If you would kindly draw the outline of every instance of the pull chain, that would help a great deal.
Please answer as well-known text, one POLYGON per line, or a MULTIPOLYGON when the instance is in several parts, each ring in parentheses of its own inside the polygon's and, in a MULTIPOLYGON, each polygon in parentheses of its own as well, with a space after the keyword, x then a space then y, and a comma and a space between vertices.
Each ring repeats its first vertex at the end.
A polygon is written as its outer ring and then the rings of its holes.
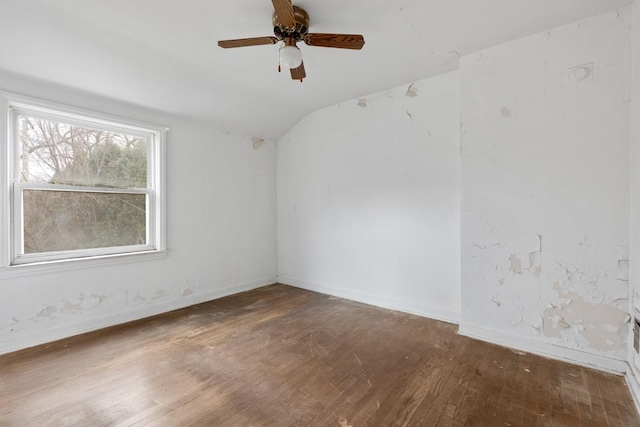
POLYGON ((279 74, 281 72, 280 55, 280 50, 282 49, 283 45, 281 45, 279 49, 278 56, 278 70, 279 74))

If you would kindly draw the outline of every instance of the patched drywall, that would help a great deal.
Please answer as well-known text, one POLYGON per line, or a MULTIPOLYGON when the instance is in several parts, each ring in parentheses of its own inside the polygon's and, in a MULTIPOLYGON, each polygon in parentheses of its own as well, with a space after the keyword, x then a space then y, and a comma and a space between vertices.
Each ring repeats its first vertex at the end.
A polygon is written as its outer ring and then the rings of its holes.
POLYGON ((0 353, 82 332, 189 305, 232 293, 275 282, 276 278, 275 144, 258 136, 238 136, 208 125, 94 97, 71 89, 42 84, 11 74, 0 74, 0 89, 130 118, 164 125, 170 128, 167 139, 167 182, 168 254, 158 259, 141 258, 107 266, 89 266, 72 262, 68 271, 54 272, 39 268, 35 274, 29 266, 0 271, 0 353))
POLYGON ((629 52, 630 9, 619 11, 472 54, 461 58, 462 280, 462 330, 468 325, 508 337, 517 336, 622 360, 626 358, 628 321, 629 130, 630 73, 629 52))
POLYGON ((278 265, 280 281, 379 305, 450 320, 458 320, 460 300, 459 267, 459 83, 457 71, 398 87, 382 93, 368 95, 321 110, 305 118, 278 142, 278 265))

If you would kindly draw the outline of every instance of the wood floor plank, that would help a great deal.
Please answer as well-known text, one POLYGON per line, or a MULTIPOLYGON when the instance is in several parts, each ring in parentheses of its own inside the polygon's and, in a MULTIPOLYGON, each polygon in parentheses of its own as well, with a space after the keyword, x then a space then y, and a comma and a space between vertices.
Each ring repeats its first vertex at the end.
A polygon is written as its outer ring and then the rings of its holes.
POLYGON ((143 320, 0 356, 0 426, 223 426, 481 426, 640 426, 640 419, 622 377, 514 351, 457 335, 457 326, 281 285, 274 285, 143 320))

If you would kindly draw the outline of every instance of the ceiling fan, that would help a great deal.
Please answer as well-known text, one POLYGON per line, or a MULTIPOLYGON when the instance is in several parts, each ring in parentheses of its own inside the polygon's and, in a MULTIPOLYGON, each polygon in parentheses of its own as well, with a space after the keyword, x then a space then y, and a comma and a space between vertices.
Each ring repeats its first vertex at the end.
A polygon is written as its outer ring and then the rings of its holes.
POLYGON ((365 43, 363 35, 344 34, 308 33, 309 17, 306 11, 299 7, 293 6, 291 0, 272 0, 275 11, 272 20, 275 36, 270 36, 218 41, 218 45, 223 48, 230 48, 274 44, 282 41, 283 45, 280 49, 280 63, 290 69, 292 79, 303 81, 306 75, 302 58, 302 54, 296 44, 301 41, 310 46, 350 49, 360 50, 365 43))

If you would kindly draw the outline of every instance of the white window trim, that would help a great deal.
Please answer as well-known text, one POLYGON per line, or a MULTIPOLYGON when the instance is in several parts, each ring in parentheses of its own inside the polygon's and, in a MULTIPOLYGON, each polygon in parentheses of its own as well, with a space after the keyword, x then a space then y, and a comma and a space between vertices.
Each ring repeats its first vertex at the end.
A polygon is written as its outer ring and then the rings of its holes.
MULTIPOLYGON (((65 105, 0 91, 0 161, 4 162, 0 166, 0 224, 0 278, 19 276, 25 274, 91 267, 115 263, 129 262, 166 256, 167 249, 166 238, 166 135, 168 128, 140 121, 136 121, 83 109, 70 107, 65 105), (12 242, 19 245, 21 240, 12 234, 21 230, 20 220, 12 209, 16 202, 21 200, 20 191, 25 188, 43 188, 47 185, 31 185, 22 183, 13 188, 13 177, 17 167, 15 158, 13 133, 16 125, 12 111, 35 113, 40 117, 87 125, 87 118, 104 128, 131 134, 153 135, 154 143, 149 144, 147 180, 155 190, 141 189, 126 190, 126 192, 149 194, 148 203, 153 205, 154 214, 150 216, 147 231, 149 245, 140 245, 112 248, 101 248, 78 251, 68 251, 72 256, 61 258, 66 253, 59 251, 52 258, 51 254, 29 254, 14 258, 16 247, 12 247, 12 242)), ((81 190, 103 192, 111 192, 105 188, 73 187, 75 191, 81 190)), ((124 191, 114 190, 120 194, 124 191)))

